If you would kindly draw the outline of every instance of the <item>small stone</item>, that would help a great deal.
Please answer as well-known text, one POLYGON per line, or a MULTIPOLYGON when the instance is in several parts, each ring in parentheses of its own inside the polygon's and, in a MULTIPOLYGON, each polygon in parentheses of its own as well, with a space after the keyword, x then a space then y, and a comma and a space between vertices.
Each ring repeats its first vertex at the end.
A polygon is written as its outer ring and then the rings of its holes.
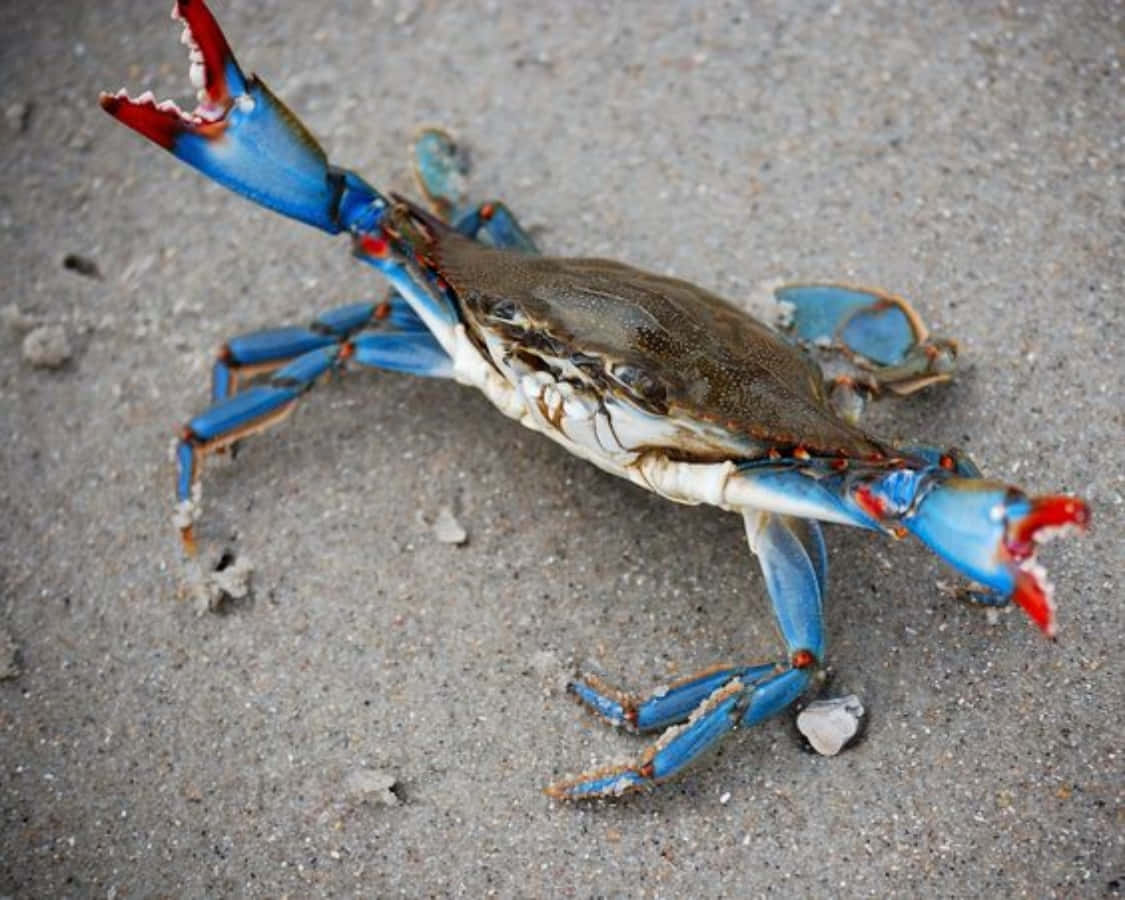
POLYGON ((89 258, 75 253, 65 254, 62 263, 64 268, 86 277, 97 278, 101 278, 101 274, 96 262, 89 258))
POLYGON ((253 564, 247 556, 243 555, 234 560, 224 568, 218 569, 212 573, 211 577, 215 586, 220 593, 231 599, 243 599, 248 595, 250 587, 250 579, 253 572, 253 564))
POLYGON ((859 697, 853 694, 838 698, 810 703, 797 717, 797 727, 817 752, 826 756, 835 756, 856 736, 864 709, 859 697))
POLYGON ((433 526, 433 532, 437 540, 442 543, 458 545, 464 544, 467 540, 467 532, 455 517, 450 507, 442 507, 433 526))
POLYGON ((192 574, 184 589, 194 602, 198 615, 220 612, 230 602, 244 599, 250 593, 250 583, 254 568, 252 561, 245 555, 235 558, 233 554, 225 553, 210 571, 205 571, 194 559, 188 569, 192 574))
POLYGON ((12 635, 6 628, 0 631, 0 680, 9 680, 17 678, 22 672, 20 657, 20 647, 12 635))
POLYGON ((26 335, 22 344, 22 354, 25 361, 38 368, 60 368, 70 359, 71 349, 65 330, 60 325, 44 325, 36 328, 26 335))
POLYGON ((15 133, 22 133, 26 131, 30 121, 31 111, 31 103, 24 101, 18 101, 8 105, 5 109, 5 118, 8 128, 15 133))
POLYGON ((23 312, 14 302, 0 308, 0 320, 6 329, 17 334, 23 334, 32 330, 41 324, 41 320, 34 316, 23 312))
POLYGON ((370 769, 359 769, 346 776, 344 783, 344 789, 349 797, 365 802, 371 802, 377 805, 395 806, 399 803, 399 799, 392 789, 397 782, 396 777, 388 773, 370 769))

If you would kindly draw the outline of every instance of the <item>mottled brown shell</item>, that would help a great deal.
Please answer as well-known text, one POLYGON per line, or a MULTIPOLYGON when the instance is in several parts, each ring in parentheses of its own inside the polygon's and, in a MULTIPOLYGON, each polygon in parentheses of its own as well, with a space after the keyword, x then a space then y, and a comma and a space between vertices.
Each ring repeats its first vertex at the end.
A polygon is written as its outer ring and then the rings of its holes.
POLYGON ((884 453, 884 447, 835 415, 826 396, 821 369, 805 353, 744 312, 715 295, 685 281, 653 274, 610 260, 541 257, 487 247, 440 226, 432 229, 427 215, 427 256, 458 296, 470 327, 496 330, 530 347, 548 347, 551 356, 566 357, 601 368, 611 389, 687 425, 709 423, 717 431, 783 448, 801 446, 815 453, 856 457, 884 453))

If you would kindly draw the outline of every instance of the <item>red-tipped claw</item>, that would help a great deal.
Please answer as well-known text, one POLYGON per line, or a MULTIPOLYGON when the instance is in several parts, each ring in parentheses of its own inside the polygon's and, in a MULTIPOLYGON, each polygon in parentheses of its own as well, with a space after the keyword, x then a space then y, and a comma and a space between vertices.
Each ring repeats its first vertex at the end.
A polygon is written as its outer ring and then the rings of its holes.
POLYGON ((1055 634, 1053 592, 1043 568, 1035 562, 1036 545, 1069 529, 1086 529, 1090 519, 1089 509, 1081 499, 1068 496, 1029 497, 1019 490, 999 482, 953 476, 937 482, 902 523, 926 544, 964 574, 988 588, 991 596, 999 601, 1010 600, 1018 604, 1049 637, 1055 634))
POLYGON ((1035 544, 1044 542, 1073 528, 1083 530, 1087 527, 1090 516, 1088 506, 1078 498, 1062 495, 1031 498, 1029 511, 1018 519, 1013 519, 1010 523, 1005 544, 1013 559, 1024 560, 1035 553, 1035 544))
POLYGON ((1044 632, 1049 637, 1054 638, 1056 631, 1052 585, 1046 579, 1046 571, 1034 561, 1036 545, 1074 529, 1085 530, 1090 520, 1089 508, 1083 500, 1068 496, 1045 496, 1030 499, 1028 512, 1021 517, 1010 520, 1004 547, 1012 559, 1021 563, 1015 579, 1015 587, 1012 598, 1044 632))
POLYGON ((189 78, 197 93, 198 105, 190 112, 183 111, 173 100, 158 101, 150 91, 134 99, 123 89, 114 94, 102 93, 99 99, 103 108, 126 125, 168 150, 173 150, 178 139, 186 132, 210 139, 218 137, 227 126, 227 115, 237 96, 243 96, 247 89, 244 77, 217 22, 202 0, 179 0, 172 9, 172 18, 184 22, 181 41, 189 50, 189 78))

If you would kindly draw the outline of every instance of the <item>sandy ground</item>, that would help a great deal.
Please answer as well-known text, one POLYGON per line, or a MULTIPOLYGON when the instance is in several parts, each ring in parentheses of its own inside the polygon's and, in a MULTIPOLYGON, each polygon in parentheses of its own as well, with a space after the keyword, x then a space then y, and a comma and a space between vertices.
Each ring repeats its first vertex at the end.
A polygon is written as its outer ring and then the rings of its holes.
POLYGON ((95 105, 100 87, 188 97, 187 62, 162 2, 10 2, 0 7, 0 265, 0 464, 1 468, 0 892, 17 896, 687 896, 1103 896, 1125 891, 1125 668, 1122 663, 1122 332, 1125 259, 1125 7, 1120 3, 771 3, 742 5, 544 4, 517 12, 501 4, 216 2, 239 57, 297 109, 334 157, 388 188, 409 189, 404 144, 418 122, 445 122, 472 145, 479 193, 508 198, 553 253, 607 255, 688 278, 743 303, 767 279, 843 279, 883 285, 912 297, 936 330, 962 339, 965 365, 955 385, 874 412, 881 434, 964 445, 990 473, 1041 491, 1079 492, 1093 503, 1095 530, 1043 553, 1059 590, 1060 641, 1051 646, 1018 613, 995 621, 940 594, 949 572, 921 547, 831 528, 830 643, 837 690, 861 693, 870 712, 865 741, 835 760, 802 752, 788 716, 737 736, 683 780, 621 803, 560 807, 539 792, 549 780, 638 749, 565 700, 559 679, 580 665, 639 690, 722 659, 767 660, 777 651, 759 577, 734 516, 674 506, 610 478, 494 413, 479 394, 444 383, 362 372, 319 388, 288 424, 245 444, 238 460, 211 468, 200 532, 207 567, 223 553, 253 564, 252 593, 218 613, 200 613, 172 526, 169 440, 177 424, 204 407, 210 354, 224 337, 381 292, 377 279, 328 238, 235 199, 112 122, 95 105), (63 365, 21 349, 35 325, 61 327, 63 365), (429 524, 448 506, 469 534, 462 547, 437 541, 429 524), (93 261, 96 275, 64 266, 68 253, 93 261))

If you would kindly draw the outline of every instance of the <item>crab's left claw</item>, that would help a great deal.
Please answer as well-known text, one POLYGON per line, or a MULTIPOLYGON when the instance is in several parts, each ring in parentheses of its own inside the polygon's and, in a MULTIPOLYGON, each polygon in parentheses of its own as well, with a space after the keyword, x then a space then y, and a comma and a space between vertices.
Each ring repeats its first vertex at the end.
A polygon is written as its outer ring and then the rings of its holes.
POLYGON ((884 388, 899 394, 909 394, 929 385, 950 381, 958 350, 956 341, 930 337, 919 315, 905 299, 880 290, 833 284, 784 285, 774 291, 775 296, 786 312, 784 325, 799 341, 820 346, 828 346, 842 353, 865 372, 864 381, 876 389, 884 388))
POLYGON ((1016 488, 994 481, 953 476, 939 481, 926 491, 900 523, 956 568, 992 591, 995 599, 1015 601, 1049 637, 1055 634, 1054 604, 1044 568, 1035 561, 1036 545, 1070 529, 1086 529, 1090 518, 1089 506, 1076 497, 1055 495, 1031 498, 1016 488))
POLYGON ((197 89, 198 105, 187 113, 170 100, 157 101, 150 91, 131 99, 125 90, 100 96, 101 106, 115 118, 226 187, 266 207, 335 234, 353 223, 354 207, 378 196, 355 175, 329 166, 322 148, 297 118, 256 76, 245 77, 213 15, 201 0, 177 0, 171 16, 184 24, 181 42, 189 48, 191 84, 197 89))

